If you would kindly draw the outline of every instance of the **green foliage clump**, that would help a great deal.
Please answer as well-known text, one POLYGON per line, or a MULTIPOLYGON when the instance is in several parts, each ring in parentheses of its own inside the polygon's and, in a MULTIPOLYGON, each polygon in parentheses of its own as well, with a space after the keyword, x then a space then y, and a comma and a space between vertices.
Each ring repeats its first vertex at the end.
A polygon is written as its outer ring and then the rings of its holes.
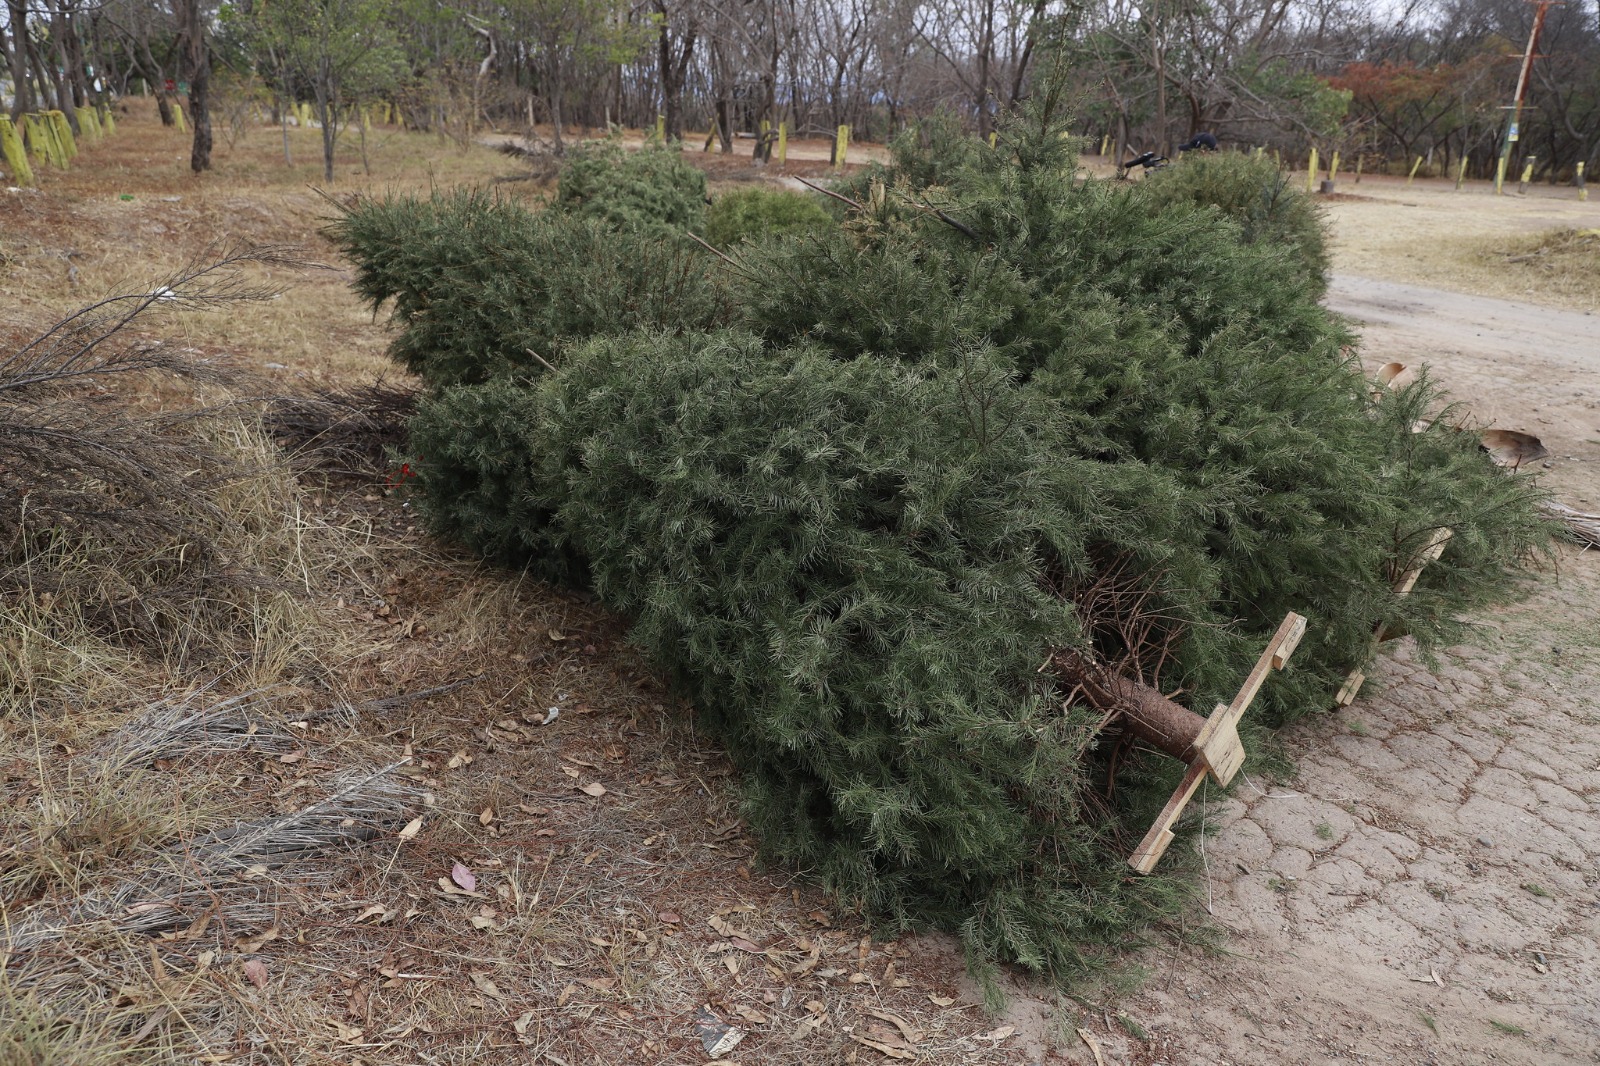
POLYGON ((834 217, 811 196, 771 189, 751 188, 727 193, 717 198, 706 212, 706 240, 717 248, 726 249, 742 241, 772 236, 799 235, 815 232, 834 225, 834 217))
POLYGON ((497 527, 530 551, 585 558, 602 599, 635 619, 631 638, 665 666, 742 769, 747 816, 768 857, 810 870, 831 890, 886 923, 960 929, 976 958, 1006 957, 1061 975, 1081 970, 1092 951, 1171 909, 1183 892, 1160 878, 1131 883, 1104 857, 1131 828, 1088 799, 1099 715, 1062 701, 1038 666, 1052 647, 1079 640, 1078 621, 1056 584, 1091 572, 1100 554, 1122 554, 1148 568, 1182 568, 1166 546, 1180 521, 1172 485, 1144 467, 1062 458, 1051 441, 1060 421, 1036 393, 1016 388, 1005 362, 980 345, 952 368, 918 367, 869 355, 847 363, 804 347, 770 351, 753 335, 732 334, 598 338, 531 390, 510 381, 453 390, 422 414, 419 441, 434 449, 453 433, 468 442, 454 450, 495 456, 471 485, 442 480, 431 454, 423 466, 433 505, 485 513, 507 499, 497 527), (1117 899, 1110 911, 1083 906, 1087 894, 1117 899))
POLYGON ((521 380, 505 378, 487 383, 451 386, 421 402, 410 426, 410 450, 419 475, 418 512, 428 530, 502 565, 524 567, 542 578, 561 584, 581 584, 588 578, 585 562, 566 549, 553 525, 555 500, 540 479, 540 461, 547 448, 538 413, 537 393, 521 380))
POLYGON ((835 190, 854 199, 864 201, 873 182, 916 191, 947 185, 958 175, 977 165, 979 154, 987 148, 963 123, 957 115, 941 110, 912 123, 889 141, 888 147, 890 159, 888 164, 872 163, 834 185, 835 190))
POLYGON ((707 276, 704 255, 685 242, 636 230, 613 230, 601 222, 560 213, 533 213, 520 205, 476 191, 457 191, 426 198, 365 199, 348 208, 327 230, 331 239, 356 266, 355 290, 376 311, 390 301, 400 332, 389 349, 392 358, 436 387, 485 381, 501 375, 540 373, 544 361, 558 366, 567 346, 595 335, 641 328, 700 329, 713 327, 727 314, 719 283, 707 276))
POLYGON ((705 173, 685 162, 676 147, 648 146, 638 151, 626 151, 620 144, 602 141, 585 143, 572 153, 560 174, 556 209, 579 218, 596 220, 614 228, 631 229, 662 235, 701 228, 705 214, 706 186, 705 173))
POLYGON ((1427 646, 1452 638, 1462 609, 1511 594, 1520 562, 1544 536, 1528 482, 1498 472, 1444 416, 1413 432, 1433 397, 1426 386, 1376 396, 1344 353, 1351 337, 1318 303, 1319 282, 1214 209, 1181 202, 1156 208, 1138 188, 1074 180, 1075 160, 1042 92, 1028 114, 928 185, 881 184, 843 226, 734 257, 728 286, 742 328, 724 332, 608 331, 566 351, 558 373, 447 390, 418 420, 429 521, 486 552, 593 585, 607 603, 634 619, 633 638, 667 669, 741 768, 747 817, 768 856, 800 866, 879 923, 958 931, 976 968, 1007 958, 1062 979, 1081 971, 1101 944, 1126 941, 1182 895, 1171 879, 1125 877, 1124 856, 1150 815, 1143 786, 1171 780, 1171 760, 1121 759, 1114 801, 1099 800, 1113 728, 1043 664, 1066 652, 1141 672, 1201 709, 1230 696, 1287 609, 1307 615, 1311 629, 1287 672, 1267 684, 1252 720, 1283 721, 1329 705, 1345 672, 1367 659, 1376 626, 1408 630, 1427 646), (1389 584, 1441 525, 1456 537, 1413 596, 1395 599, 1389 584), (1117 624, 1141 611, 1144 638, 1117 624))
POLYGON ((1275 164, 1265 156, 1230 152, 1222 153, 1192 153, 1175 166, 1156 171, 1137 186, 1140 192, 1160 206, 1184 203, 1214 207, 1239 224, 1243 238, 1247 243, 1280 250, 1288 263, 1316 282, 1319 292, 1325 290, 1330 261, 1321 213, 1316 203, 1275 164))
POLYGON ((1138 188, 1109 182, 1073 182, 1073 147, 1036 114, 1003 129, 998 150, 981 152, 937 189, 894 189, 834 238, 766 250, 740 264, 737 299, 747 324, 778 346, 802 337, 848 360, 869 352, 940 364, 968 337, 985 337, 1009 358, 1022 384, 1056 403, 1072 427, 1061 446, 1066 454, 1154 467, 1186 490, 1183 546, 1205 555, 1216 578, 1189 591, 1226 630, 1189 633, 1172 665, 1171 683, 1194 693, 1198 707, 1229 695, 1287 609, 1308 615, 1312 627, 1291 671, 1262 693, 1261 716, 1280 723, 1321 707, 1344 673, 1367 657, 1379 621, 1435 644, 1459 634, 1454 614, 1465 605, 1508 595, 1520 560, 1545 534, 1531 513, 1529 485, 1504 476, 1445 426, 1410 432, 1432 394, 1425 388, 1377 403, 1344 352, 1352 337, 1318 302, 1321 279, 1286 266, 1277 248, 1246 240, 1240 223, 1184 201, 1156 210, 1138 188), (1396 601, 1388 582, 1440 525, 1457 529, 1454 561, 1431 568, 1420 595, 1396 601))

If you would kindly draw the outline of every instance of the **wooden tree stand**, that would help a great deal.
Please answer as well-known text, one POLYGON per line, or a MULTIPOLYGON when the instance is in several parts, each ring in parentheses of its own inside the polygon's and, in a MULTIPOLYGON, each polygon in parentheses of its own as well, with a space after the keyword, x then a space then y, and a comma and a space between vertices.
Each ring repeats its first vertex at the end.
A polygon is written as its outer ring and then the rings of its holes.
MULTIPOLYGON (((1440 558, 1454 532, 1450 528, 1440 528, 1433 531, 1427 543, 1407 570, 1402 573, 1392 588, 1395 597, 1404 597, 1410 594, 1427 564, 1440 558)), ((1338 706, 1343 707, 1352 704, 1365 680, 1363 669, 1356 669, 1350 673, 1335 699, 1338 706)), ((1405 635, 1402 631, 1389 632, 1380 624, 1375 631, 1372 645, 1373 651, 1384 641, 1405 635)))
POLYGON ((1128 863, 1141 874, 1149 874, 1174 839, 1173 827, 1208 771, 1220 786, 1228 785, 1244 762, 1245 753, 1236 726, 1272 669, 1282 669, 1306 632, 1306 618, 1292 612, 1285 617, 1230 705, 1218 704, 1208 719, 1169 700, 1149 686, 1124 680, 1113 682, 1129 730, 1155 747, 1190 765, 1188 772, 1130 858, 1128 863))

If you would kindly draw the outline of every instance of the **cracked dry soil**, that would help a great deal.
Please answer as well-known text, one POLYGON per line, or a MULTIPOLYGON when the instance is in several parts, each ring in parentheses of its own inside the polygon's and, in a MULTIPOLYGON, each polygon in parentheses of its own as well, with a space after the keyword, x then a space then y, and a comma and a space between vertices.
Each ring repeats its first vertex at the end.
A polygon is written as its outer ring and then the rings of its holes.
POLYGON ((1575 1063, 1600 1061, 1600 901, 1596 894, 1600 847, 1594 800, 1600 793, 1600 679, 1595 660, 1596 629, 1577 624, 1600 591, 1592 558, 1567 557, 1560 583, 1543 583, 1535 597, 1483 630, 1481 643, 1447 653, 1433 673, 1405 645, 1388 653, 1352 708, 1305 723, 1288 740, 1299 771, 1294 781, 1269 787, 1251 778, 1224 800, 1210 799, 1205 849, 1212 913, 1224 931, 1229 958, 1152 960, 1151 983, 1124 1008, 1144 1027, 1174 1036, 1171 1054, 1145 1061, 1257 1063, 1575 1063))

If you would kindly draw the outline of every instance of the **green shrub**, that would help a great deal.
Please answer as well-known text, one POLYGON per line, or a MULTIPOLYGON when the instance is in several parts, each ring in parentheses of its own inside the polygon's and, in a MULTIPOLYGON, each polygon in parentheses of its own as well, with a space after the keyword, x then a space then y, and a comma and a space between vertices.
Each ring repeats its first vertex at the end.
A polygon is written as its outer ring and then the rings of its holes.
POLYGON ((835 190, 858 201, 865 201, 873 181, 913 191, 945 186, 955 176, 973 167, 986 146, 955 114, 941 110, 917 120, 891 139, 888 145, 890 159, 888 164, 872 163, 834 184, 835 190))
POLYGON ((845 226, 734 258, 730 285, 745 329, 721 334, 610 331, 566 350, 558 374, 447 391, 418 420, 429 521, 482 550, 562 578, 589 578, 607 603, 634 619, 633 639, 663 664, 743 770, 747 817, 768 856, 800 866, 870 917, 895 927, 928 924, 960 933, 976 968, 1001 957, 1065 978, 1175 903, 1172 881, 1125 877, 1124 855, 1150 817, 1141 783, 1171 779, 1171 760, 1122 759, 1114 802, 1098 800, 1103 722, 1040 665, 1062 647, 1144 668, 1162 658, 1160 683, 1200 709, 1231 695, 1286 609, 1307 614, 1312 628, 1288 671, 1271 679, 1251 721, 1282 721, 1329 705, 1344 673, 1367 658, 1375 626, 1404 627, 1427 646, 1453 637, 1461 610, 1511 594, 1520 563, 1542 540, 1529 483, 1496 471, 1446 419, 1412 432, 1431 395, 1426 385, 1374 399, 1343 351, 1350 335, 1319 306, 1315 280, 1213 209, 1179 202, 1157 210, 1139 189, 1073 180, 1074 158, 1042 95, 1032 111, 923 189, 893 184, 845 226), (1457 535, 1413 596, 1396 600, 1389 582, 1440 525, 1457 535), (1151 626, 1131 647, 1112 606, 1083 589, 1129 588, 1151 626))
POLYGON ((740 767, 748 821, 767 856, 809 870, 837 895, 891 926, 927 924, 963 933, 976 958, 1007 957, 1061 976, 1079 972, 1091 947, 1125 935, 1175 902, 1171 883, 1125 878, 1112 855, 1127 828, 1088 798, 1099 716, 1064 701, 1040 666, 1051 648, 1078 642, 1079 621, 1052 581, 1089 572, 1100 555, 1127 556, 1145 571, 1204 576, 1203 561, 1173 550, 1185 518, 1181 490, 1139 463, 1111 464, 1062 457, 1052 442, 1061 418, 981 346, 952 368, 917 367, 869 356, 845 363, 803 348, 771 352, 752 336, 599 339, 541 385, 538 467, 569 547, 590 561, 601 598, 634 619, 632 639, 665 666, 740 767))
POLYGON ((1219 571, 1215 588, 1194 590, 1232 629, 1177 656, 1173 677, 1201 707, 1226 697, 1288 609, 1308 615, 1312 627, 1291 671, 1264 690, 1257 714, 1278 723, 1327 706, 1342 676, 1368 656, 1373 627, 1384 621, 1434 647, 1461 634, 1455 617, 1463 607, 1509 595, 1520 561, 1545 535, 1531 511, 1531 486, 1500 474, 1459 435, 1440 426, 1420 435, 1409 431, 1431 394, 1425 388, 1376 405, 1344 351, 1353 338, 1319 303, 1320 281, 1286 265, 1276 247, 1246 240, 1240 223, 1182 201, 1156 211, 1139 188, 1111 182, 1073 182, 1073 148, 1046 125, 1017 122, 1003 130, 998 151, 982 151, 910 202, 897 191, 834 234, 750 256, 734 274, 742 316, 774 346, 805 339, 846 360, 870 353, 939 366, 970 337, 988 338, 1024 382, 1064 409, 1070 428, 1061 444, 1069 455, 1152 465, 1191 491, 1192 518, 1183 544, 1209 558, 1219 571), (1452 561, 1430 568, 1419 595, 1396 601, 1387 576, 1443 524, 1458 530, 1452 561))
POLYGON ((1330 262, 1320 210, 1312 198, 1267 157, 1226 151, 1222 153, 1190 153, 1174 166, 1156 171, 1136 186, 1144 196, 1161 206, 1182 203, 1214 207, 1240 225, 1245 242, 1277 250, 1287 264, 1314 281, 1319 296, 1325 289, 1330 262))
POLYGON ((661 235, 702 228, 705 212, 706 186, 705 173, 685 162, 677 147, 647 146, 637 151, 628 151, 614 141, 588 142, 572 152, 560 174, 556 209, 580 218, 597 220, 615 228, 632 229, 661 235))
POLYGON ((555 502, 540 479, 539 463, 547 450, 538 417, 536 393, 524 383, 510 378, 487 383, 449 387, 422 402, 410 424, 411 464, 417 476, 413 498, 428 532, 456 542, 486 558, 504 565, 525 568, 542 578, 561 584, 580 584, 588 580, 585 562, 567 549, 552 523, 555 502))
POLYGON ((716 199, 706 213, 706 240, 716 247, 726 249, 744 240, 787 235, 801 235, 832 227, 835 218, 811 196, 762 188, 748 188, 724 194, 716 199))
POLYGON ((543 365, 529 351, 556 365, 569 345, 594 335, 640 328, 710 328, 726 316, 726 303, 718 284, 706 276, 705 255, 685 242, 633 230, 615 231, 600 222, 558 213, 533 214, 522 206, 475 191, 458 191, 425 199, 406 197, 358 201, 329 227, 329 237, 356 266, 355 289, 376 311, 390 301, 399 333, 389 349, 392 358, 437 388, 515 373, 540 373, 543 365))

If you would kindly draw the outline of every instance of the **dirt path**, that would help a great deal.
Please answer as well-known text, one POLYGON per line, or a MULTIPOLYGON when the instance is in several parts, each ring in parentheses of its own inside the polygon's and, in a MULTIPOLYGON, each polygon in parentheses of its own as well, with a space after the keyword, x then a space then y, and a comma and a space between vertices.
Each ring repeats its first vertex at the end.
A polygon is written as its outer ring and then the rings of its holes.
POLYGON ((1600 312, 1566 310, 1347 275, 1335 276, 1328 298, 1329 307, 1347 316, 1361 329, 1363 359, 1370 370, 1390 361, 1427 365, 1454 398, 1465 401, 1477 421, 1539 435, 1552 453, 1541 473, 1549 488, 1582 504, 1600 501, 1600 373, 1600 312))

